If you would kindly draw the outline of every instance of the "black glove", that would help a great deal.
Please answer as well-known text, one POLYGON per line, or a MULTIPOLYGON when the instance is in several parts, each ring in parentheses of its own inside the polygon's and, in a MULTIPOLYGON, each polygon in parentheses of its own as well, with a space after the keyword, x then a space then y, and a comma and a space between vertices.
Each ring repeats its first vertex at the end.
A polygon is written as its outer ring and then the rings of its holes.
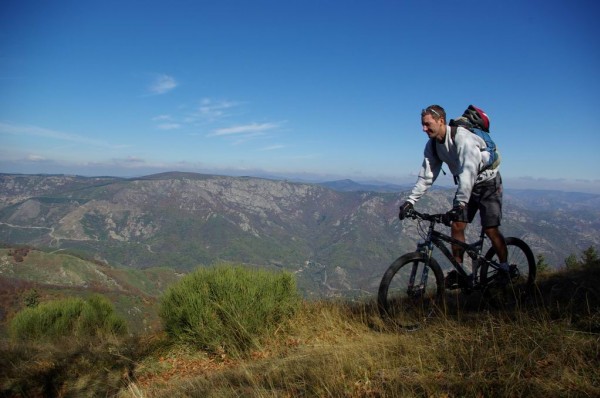
POLYGON ((462 215, 464 210, 464 206, 454 206, 453 208, 444 215, 442 219, 443 223, 447 226, 450 226, 452 222, 457 221, 461 215, 462 215))
POLYGON ((410 202, 406 201, 405 203, 400 206, 399 211, 399 219, 401 220, 405 219, 413 208, 413 204, 410 202))

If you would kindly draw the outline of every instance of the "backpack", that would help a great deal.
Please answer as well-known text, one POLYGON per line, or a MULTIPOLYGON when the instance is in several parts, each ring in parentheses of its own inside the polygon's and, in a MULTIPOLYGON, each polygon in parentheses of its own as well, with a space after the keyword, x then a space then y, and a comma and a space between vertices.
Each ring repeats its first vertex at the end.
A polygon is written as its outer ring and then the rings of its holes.
MULTIPOLYGON (((490 154, 489 159, 484 165, 480 172, 489 169, 495 169, 499 166, 501 159, 495 143, 489 133, 475 126, 463 118, 460 118, 456 120, 452 119, 449 124, 451 131, 451 137, 454 141, 458 126, 463 127, 472 133, 477 135, 485 141, 486 147, 480 151, 485 151, 490 154)), ((431 145, 434 156, 439 159, 434 139, 431 139, 431 145)), ((458 184, 457 176, 454 176, 455 183, 458 184)))

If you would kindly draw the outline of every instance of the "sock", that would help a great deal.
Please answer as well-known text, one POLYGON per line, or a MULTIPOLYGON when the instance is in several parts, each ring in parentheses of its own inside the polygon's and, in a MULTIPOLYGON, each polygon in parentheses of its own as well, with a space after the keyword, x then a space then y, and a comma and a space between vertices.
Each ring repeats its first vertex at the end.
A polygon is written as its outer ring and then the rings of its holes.
POLYGON ((502 262, 504 263, 500 263, 499 266, 500 269, 507 272, 510 270, 509 265, 507 262, 502 262))

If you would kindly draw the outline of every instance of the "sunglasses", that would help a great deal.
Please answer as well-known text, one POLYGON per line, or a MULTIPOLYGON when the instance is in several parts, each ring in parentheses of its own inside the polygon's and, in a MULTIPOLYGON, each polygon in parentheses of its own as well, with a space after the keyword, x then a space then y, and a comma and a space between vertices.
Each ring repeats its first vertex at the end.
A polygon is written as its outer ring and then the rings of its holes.
POLYGON ((441 115, 434 109, 430 107, 427 108, 422 110, 422 113, 426 114, 427 113, 432 113, 436 115, 437 117, 441 117, 441 115))

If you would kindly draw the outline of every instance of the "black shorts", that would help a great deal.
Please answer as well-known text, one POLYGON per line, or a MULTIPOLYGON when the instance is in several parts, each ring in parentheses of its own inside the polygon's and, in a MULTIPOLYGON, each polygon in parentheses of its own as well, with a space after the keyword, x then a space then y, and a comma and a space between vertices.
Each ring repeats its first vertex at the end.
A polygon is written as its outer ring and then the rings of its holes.
POLYGON ((502 184, 502 179, 499 172, 493 180, 486 181, 475 185, 473 189, 468 203, 462 215, 458 217, 458 221, 471 223, 476 215, 477 211, 480 211, 481 225, 484 228, 496 227, 501 225, 502 213, 502 195, 503 191, 502 184))

